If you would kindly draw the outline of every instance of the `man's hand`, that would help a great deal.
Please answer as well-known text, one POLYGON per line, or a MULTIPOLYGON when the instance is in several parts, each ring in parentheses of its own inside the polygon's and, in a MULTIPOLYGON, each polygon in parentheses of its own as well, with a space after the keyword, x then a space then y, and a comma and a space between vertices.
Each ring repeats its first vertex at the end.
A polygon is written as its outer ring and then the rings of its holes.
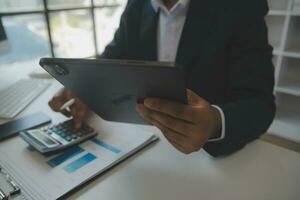
POLYGON ((215 138, 220 136, 221 125, 221 116, 218 110, 212 106, 205 100, 190 90, 187 89, 188 105, 181 104, 165 100, 154 98, 149 98, 144 101, 144 104, 138 104, 136 108, 139 113, 147 120, 155 126, 160 129, 169 142, 177 149, 183 153, 188 154, 200 150, 207 141, 211 138, 215 138))
POLYGON ((66 116, 68 117, 72 117, 74 121, 75 125, 75 128, 80 128, 86 116, 88 110, 87 106, 76 97, 71 94, 71 92, 65 89, 61 89, 49 102, 49 106, 56 112, 60 112, 66 116), (70 107, 70 112, 66 110, 60 110, 61 106, 69 100, 71 99, 74 98, 75 100, 74 104, 71 106, 70 107))

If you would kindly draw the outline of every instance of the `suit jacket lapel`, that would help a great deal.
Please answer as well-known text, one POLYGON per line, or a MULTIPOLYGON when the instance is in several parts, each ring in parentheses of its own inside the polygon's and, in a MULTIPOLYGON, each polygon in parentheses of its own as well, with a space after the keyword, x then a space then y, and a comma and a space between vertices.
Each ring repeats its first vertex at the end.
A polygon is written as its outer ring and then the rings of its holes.
POLYGON ((213 18, 215 15, 215 7, 212 3, 211 4, 212 0, 209 1, 191 0, 186 20, 184 27, 179 45, 176 59, 176 63, 182 66, 186 69, 193 61, 196 55, 203 55, 205 50, 204 42, 206 42, 214 29, 213 30, 214 22, 213 18))
POLYGON ((140 48, 141 59, 146 60, 157 60, 157 36, 158 16, 158 12, 156 13, 153 8, 150 0, 148 0, 145 4, 142 11, 141 21, 140 28, 140 41, 141 43, 139 48, 140 48))

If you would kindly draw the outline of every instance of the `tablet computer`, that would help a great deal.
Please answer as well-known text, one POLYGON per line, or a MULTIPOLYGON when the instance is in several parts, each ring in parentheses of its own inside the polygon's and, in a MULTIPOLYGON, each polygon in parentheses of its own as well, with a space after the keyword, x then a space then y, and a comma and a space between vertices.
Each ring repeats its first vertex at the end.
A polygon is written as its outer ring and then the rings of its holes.
POLYGON ((123 60, 93 59, 75 59, 53 58, 41 58, 40 65, 51 75, 75 95, 81 99, 87 106, 105 120, 111 121, 142 124, 148 124, 145 120, 141 118, 135 109, 137 103, 142 101, 148 97, 155 97, 165 99, 182 103, 186 103, 186 90, 183 69, 171 63, 141 61, 123 60))

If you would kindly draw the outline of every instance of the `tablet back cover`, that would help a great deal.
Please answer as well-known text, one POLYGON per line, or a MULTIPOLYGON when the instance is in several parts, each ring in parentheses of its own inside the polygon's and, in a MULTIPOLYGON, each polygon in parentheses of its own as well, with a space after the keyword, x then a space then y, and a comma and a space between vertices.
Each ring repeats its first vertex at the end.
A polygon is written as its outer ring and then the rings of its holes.
POLYGON ((42 58, 40 64, 43 68, 75 95, 79 97, 87 106, 105 120, 121 122, 143 124, 148 124, 140 116, 135 109, 137 102, 141 102, 147 97, 156 97, 184 103, 186 102, 186 91, 184 79, 184 74, 182 69, 177 67, 172 67, 168 64, 165 64, 140 61, 124 61, 99 59, 95 60, 47 58, 42 58))

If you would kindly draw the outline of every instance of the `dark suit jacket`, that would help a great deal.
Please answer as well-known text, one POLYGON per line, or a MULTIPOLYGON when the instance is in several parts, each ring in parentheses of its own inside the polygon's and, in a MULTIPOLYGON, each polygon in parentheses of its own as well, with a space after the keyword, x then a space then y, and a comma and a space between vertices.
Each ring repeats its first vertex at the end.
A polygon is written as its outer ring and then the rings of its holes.
MULTIPOLYGON (((228 0, 224 1, 216 0, 191 0, 190 6, 179 46, 176 62, 185 68, 186 86, 211 103, 219 106, 224 111, 226 124, 225 129, 226 138, 219 142, 208 143, 203 147, 209 154, 216 156, 229 154, 240 149, 248 143, 254 140, 267 130, 274 117, 275 107, 273 92, 274 80, 274 69, 271 61, 272 55, 272 47, 268 44, 267 29, 264 18, 268 11, 268 6, 266 0, 228 0)), ((157 30, 158 14, 154 12, 150 0, 130 0, 122 16, 119 28, 115 34, 113 41, 106 48, 101 57, 115 59, 157 60, 157 30)))

